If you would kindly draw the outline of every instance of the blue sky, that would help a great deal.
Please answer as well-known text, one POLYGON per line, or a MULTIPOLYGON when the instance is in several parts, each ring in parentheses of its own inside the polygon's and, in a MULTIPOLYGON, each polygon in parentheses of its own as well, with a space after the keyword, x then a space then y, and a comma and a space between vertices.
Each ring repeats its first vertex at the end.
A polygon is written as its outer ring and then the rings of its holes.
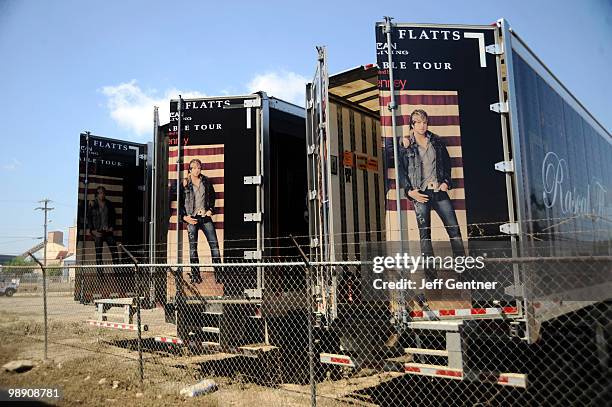
POLYGON ((376 7, 359 7, 356 1, 295 2, 279 1, 256 2, 154 1, 59 1, 0 0, 0 116, 2 124, 0 135, 0 248, 0 254, 19 254, 37 242, 33 238, 42 235, 42 213, 34 210, 38 200, 47 197, 55 201, 49 230, 65 230, 75 221, 77 195, 78 134, 85 129, 102 136, 145 142, 152 139, 152 105, 158 103, 167 112, 167 99, 180 91, 184 95, 215 95, 260 90, 300 103, 303 99, 303 84, 312 74, 316 58, 315 45, 327 45, 331 73, 375 60, 374 23, 389 14, 398 22, 488 24, 503 16, 549 67, 607 128, 612 129, 612 82, 609 77, 612 64, 612 2, 608 0, 566 1, 389 1, 369 4, 376 7))

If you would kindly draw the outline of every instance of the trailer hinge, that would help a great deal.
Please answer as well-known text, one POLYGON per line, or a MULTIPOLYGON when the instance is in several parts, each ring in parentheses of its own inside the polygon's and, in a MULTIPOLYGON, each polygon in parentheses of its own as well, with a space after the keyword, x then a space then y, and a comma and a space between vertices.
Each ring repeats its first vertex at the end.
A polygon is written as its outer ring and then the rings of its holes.
POLYGON ((257 98, 258 99, 250 99, 244 100, 244 107, 248 108, 250 107, 252 108, 257 107, 261 107, 261 99, 257 98))
POLYGON ((307 149, 307 154, 310 155, 315 154, 313 153, 317 150, 316 149, 315 145, 309 145, 307 149))
POLYGON ((319 243, 318 238, 312 238, 310 242, 310 246, 311 248, 318 247, 319 243))
POLYGON ((145 154, 139 154, 139 159, 146 161, 148 160, 148 156, 145 154))
POLYGON ((314 107, 314 103, 312 99, 311 99, 307 101, 307 107, 305 108, 309 109, 312 109, 314 107))
POLYGON ((388 105, 388 109, 389 111, 393 111, 397 109, 397 104, 394 102, 390 102, 388 105))
POLYGON ((317 191, 315 190, 310 190, 308 194, 309 199, 311 200, 315 200, 317 196, 317 191))
POLYGON ((502 161, 495 163, 494 168, 495 166, 495 170, 506 173, 510 173, 514 172, 514 167, 513 162, 514 161, 511 160, 507 161, 502 161))
POLYGON ((498 44, 492 44, 487 46, 486 45, 485 49, 487 53, 495 55, 501 55, 503 54, 502 47, 498 44))
POLYGON ((319 126, 319 130, 325 130, 326 124, 325 122, 320 122, 318 128, 319 126))
POLYGON ((146 185, 140 185, 136 188, 138 188, 138 190, 143 192, 146 191, 146 185))
POLYGON ((260 212, 256 212, 258 213, 245 213, 244 216, 244 221, 247 222, 261 222, 262 218, 262 213, 260 212))
POLYGON ((244 179, 244 184, 247 185, 261 185, 262 181, 262 177, 259 175, 255 176, 245 176, 244 179))
POLYGON ((260 251, 245 251, 244 254, 244 259, 251 260, 258 260, 262 259, 262 252, 260 251))
POLYGON ((497 102, 499 103, 494 103, 490 105, 490 110, 495 112, 498 113, 507 113, 509 112, 508 103, 506 102, 497 102))
POLYGON ((510 222, 512 223, 507 223, 500 225, 500 232, 511 235, 518 235, 519 233, 519 227, 518 223, 514 222, 510 222))

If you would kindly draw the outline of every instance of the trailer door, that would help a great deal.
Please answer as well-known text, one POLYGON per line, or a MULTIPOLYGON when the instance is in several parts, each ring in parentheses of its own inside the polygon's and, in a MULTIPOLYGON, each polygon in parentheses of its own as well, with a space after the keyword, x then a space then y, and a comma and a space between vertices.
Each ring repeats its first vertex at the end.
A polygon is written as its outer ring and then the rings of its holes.
POLYGON ((328 86, 327 53, 325 47, 317 47, 318 59, 312 83, 308 84, 307 89, 307 142, 308 164, 308 186, 309 214, 312 254, 319 260, 332 260, 334 251, 333 242, 329 235, 329 230, 331 222, 331 210, 332 204, 329 189, 331 170, 330 146, 328 140, 328 125, 327 121, 328 111, 328 86))
MULTIPOLYGON (((263 235, 262 174, 263 147, 261 96, 255 95, 193 99, 183 99, 180 141, 178 131, 178 100, 171 101, 171 117, 169 133, 169 187, 171 210, 168 238, 168 262, 190 262, 189 238, 185 222, 179 222, 182 233, 177 235, 177 213, 176 194, 177 178, 180 182, 188 177, 190 161, 198 159, 202 162, 202 173, 212 182, 215 192, 215 202, 212 218, 223 260, 230 261, 261 258, 263 235), (180 143, 180 173, 175 172, 180 143)), ((197 250, 200 263, 210 263, 212 259, 207 239, 203 233, 198 233, 197 250)), ((244 281, 243 288, 254 288, 254 283, 244 281)))
MULTIPOLYGON (((411 118, 414 111, 421 117, 426 117, 427 130, 437 136, 450 156, 450 168, 447 193, 457 220, 464 245, 471 255, 493 254, 493 250, 502 249, 497 255, 510 256, 515 248, 516 236, 507 236, 515 232, 515 209, 512 185, 512 166, 506 126, 508 109, 505 102, 501 65, 503 56, 496 26, 466 26, 429 24, 377 23, 376 28, 376 46, 379 80, 381 124, 385 154, 386 182, 385 194, 387 237, 390 241, 416 242, 405 246, 423 250, 421 236, 428 228, 435 255, 451 254, 446 225, 432 209, 430 225, 418 223, 413 202, 407 198, 405 189, 411 176, 407 168, 400 168, 398 189, 394 155, 405 142, 409 146, 414 132, 411 118), (402 234, 396 233, 401 224, 402 234)), ((494 301, 515 301, 507 292, 518 285, 518 274, 511 269, 497 271, 496 276, 473 272, 470 277, 478 279, 489 277, 500 282, 498 291, 473 293, 473 299, 486 306, 494 301)), ((437 190, 437 185, 413 185, 413 188, 437 190)), ((414 148, 405 150, 408 158, 414 152, 414 148)), ((456 246, 452 251, 455 256, 456 246)))

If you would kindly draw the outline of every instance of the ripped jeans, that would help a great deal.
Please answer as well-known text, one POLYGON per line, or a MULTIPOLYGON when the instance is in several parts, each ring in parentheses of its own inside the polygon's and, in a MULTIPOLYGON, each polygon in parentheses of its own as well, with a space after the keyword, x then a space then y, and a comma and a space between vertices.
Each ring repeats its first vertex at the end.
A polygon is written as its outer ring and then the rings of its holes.
POLYGON ((444 225, 450 240, 452 251, 454 257, 465 255, 464 247, 456 215, 450 199, 447 192, 435 192, 429 189, 420 192, 429 196, 429 200, 423 204, 413 200, 419 231, 421 250, 425 256, 434 256, 431 236, 431 211, 434 209, 441 219, 444 225))

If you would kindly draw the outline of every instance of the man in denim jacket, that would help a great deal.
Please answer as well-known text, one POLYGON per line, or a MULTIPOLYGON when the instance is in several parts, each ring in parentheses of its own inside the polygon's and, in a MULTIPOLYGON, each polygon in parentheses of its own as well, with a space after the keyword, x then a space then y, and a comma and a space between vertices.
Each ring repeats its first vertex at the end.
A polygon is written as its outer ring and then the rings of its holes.
MULTIPOLYGON (((202 230, 208 242, 211 252, 212 262, 216 263, 220 262, 220 253, 218 241, 214 224, 212 218, 215 206, 215 191, 212 183, 207 177, 202 174, 202 165, 201 161, 197 159, 190 160, 189 169, 190 175, 183 180, 183 195, 184 203, 181 207, 180 215, 183 221, 187 223, 189 243, 190 261, 193 264, 198 264, 199 260, 197 247, 198 243, 198 231, 202 230)), ((191 279, 192 283, 198 283, 202 282, 199 267, 192 265, 191 279)))
POLYGON ((433 256, 433 249, 431 239, 431 211, 435 210, 443 222, 449 238, 454 256, 464 256, 464 249, 461 234, 456 215, 447 191, 452 188, 451 175, 451 160, 444 141, 439 137, 428 130, 428 115, 423 109, 417 109, 411 113, 410 122, 411 134, 400 139, 400 161, 399 166, 400 184, 404 189, 406 196, 413 201, 419 231, 422 253, 426 256, 433 256))

